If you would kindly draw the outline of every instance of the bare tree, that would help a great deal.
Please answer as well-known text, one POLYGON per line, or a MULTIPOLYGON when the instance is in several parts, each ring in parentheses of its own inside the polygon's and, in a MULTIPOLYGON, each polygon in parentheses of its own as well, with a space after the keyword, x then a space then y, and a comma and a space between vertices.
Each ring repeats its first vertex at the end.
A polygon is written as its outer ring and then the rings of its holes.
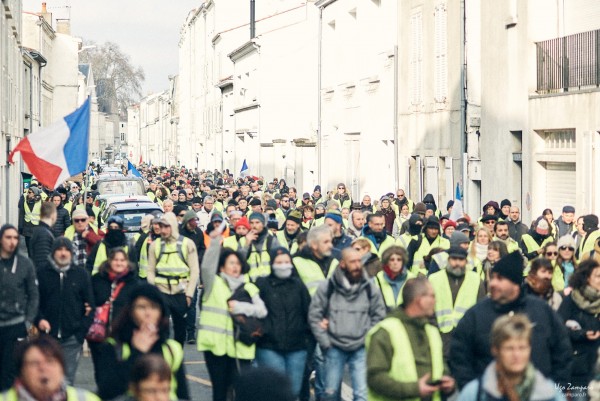
POLYGON ((107 108, 109 113, 118 113, 120 118, 126 117, 127 107, 140 99, 142 92, 142 84, 146 78, 142 68, 132 65, 129 56, 121 51, 117 43, 107 42, 103 44, 98 44, 92 41, 84 41, 85 46, 90 46, 84 51, 80 53, 80 63, 86 63, 91 64, 93 71, 94 79, 97 84, 97 92, 99 105, 107 108), (119 111, 111 110, 115 101, 119 111))

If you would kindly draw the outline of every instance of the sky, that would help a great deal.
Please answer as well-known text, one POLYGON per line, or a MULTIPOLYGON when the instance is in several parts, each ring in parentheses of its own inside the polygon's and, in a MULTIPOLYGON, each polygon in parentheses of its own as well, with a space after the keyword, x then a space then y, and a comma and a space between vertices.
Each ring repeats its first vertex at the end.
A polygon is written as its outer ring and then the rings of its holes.
MULTIPOLYGON (((71 28, 72 35, 100 43, 110 41, 118 43, 122 51, 130 56, 131 64, 143 67, 146 77, 143 87, 143 95, 168 89, 168 76, 178 74, 178 52, 179 32, 189 11, 201 4, 202 0, 45 0, 48 11, 53 13, 53 18, 67 18, 70 10, 71 28)), ((23 0, 23 11, 41 12, 42 0, 23 0)))

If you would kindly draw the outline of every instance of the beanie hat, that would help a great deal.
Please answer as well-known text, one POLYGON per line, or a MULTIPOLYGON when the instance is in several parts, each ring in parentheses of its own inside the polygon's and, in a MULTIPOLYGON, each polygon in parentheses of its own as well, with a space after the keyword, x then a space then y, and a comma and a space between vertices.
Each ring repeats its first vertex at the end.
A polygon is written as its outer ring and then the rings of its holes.
POLYGON ((542 219, 541 217, 537 223, 535 231, 540 235, 548 235, 549 231, 549 225, 547 221, 543 218, 542 219))
POLYGON ((88 217, 88 216, 87 212, 83 209, 76 209, 72 214, 72 219, 83 218, 87 219, 88 217))
POLYGON ((319 191, 320 193, 321 191, 321 187, 320 185, 316 185, 313 192, 319 191))
POLYGON ((173 213, 177 216, 179 216, 180 213, 185 211, 186 213, 188 209, 180 205, 175 205, 173 209, 173 213))
POLYGON ((266 202, 266 207, 270 207, 274 209, 274 210, 277 209, 277 204, 275 200, 273 199, 271 199, 266 202))
POLYGON ((447 252, 449 257, 464 259, 468 258, 467 257, 467 251, 461 247, 459 246, 455 246, 457 247, 452 246, 447 252))
POLYGON ((325 219, 329 219, 327 218, 334 220, 337 224, 341 224, 343 223, 343 219, 341 215, 338 211, 334 210, 332 210, 325 214, 325 219))
POLYGON ((262 205, 261 200, 257 198, 250 199, 249 206, 260 206, 262 205))
POLYGON ((381 197, 380 202, 382 202, 388 200, 386 201, 391 202, 391 200, 389 196, 385 195, 386 196, 381 197))
POLYGON ((599 220, 597 216, 592 214, 583 217, 583 227, 584 231, 588 232, 588 233, 593 231, 597 229, 598 227, 599 220))
POLYGON ((463 223, 458 225, 457 226, 456 231, 453 235, 453 236, 458 232, 469 231, 469 232, 471 231, 471 227, 467 224, 463 223))
POLYGON ((297 210, 292 210, 288 215, 286 219, 286 221, 292 221, 298 224, 301 224, 302 222, 302 216, 301 212, 297 210))
POLYGON ((53 241, 51 250, 51 254, 52 256, 55 252, 55 251, 61 248, 65 248, 72 253, 73 253, 73 244, 68 238, 60 236, 62 237, 58 237, 53 241))
POLYGON ((497 202, 493 201, 490 201, 484 205, 483 208, 483 210, 484 214, 487 210, 487 208, 491 206, 492 207, 496 210, 494 211, 498 211, 500 208, 497 202))
POLYGON ((446 228, 451 226, 452 227, 456 228, 457 226, 456 222, 452 221, 453 220, 449 220, 445 222, 442 227, 443 227, 443 230, 446 230, 446 228))
POLYGON ((41 192, 39 188, 30 186, 29 191, 30 189, 35 196, 39 196, 41 192))
POLYGON ((197 196, 196 196, 194 197, 193 197, 191 201, 193 205, 194 204, 202 204, 203 202, 202 198, 197 196))
POLYGON ((459 231, 455 231, 452 235, 450 239, 450 247, 458 247, 462 244, 471 242, 469 240, 469 239, 463 232, 459 231))
POLYGON ((281 246, 280 246, 271 250, 269 254, 270 256, 270 262, 272 266, 273 262, 277 256, 282 255, 287 255, 291 257, 290 251, 287 249, 281 246))
POLYGON ((505 207, 503 206, 508 206, 512 207, 512 203, 507 199, 503 199, 505 200, 502 200, 500 204, 500 208, 505 207))
POLYGON ((255 220, 260 220, 263 225, 266 223, 266 219, 264 215, 265 214, 254 212, 252 213, 251 213, 248 220, 250 221, 255 220))
POLYGON ((427 209, 426 205, 424 204, 425 203, 419 202, 415 204, 413 211, 413 213, 419 214, 423 214, 424 215, 427 209))
POLYGON ((249 230, 251 229, 248 219, 246 216, 244 216, 235 224, 234 229, 236 229, 240 226, 245 227, 249 230))
POLYGON ((492 273, 496 273, 501 276, 511 281, 517 285, 521 285, 523 278, 523 258, 519 251, 514 251, 501 259, 494 265, 492 269, 492 273))
POLYGON ((302 199, 310 199, 311 197, 311 195, 307 192, 306 191, 303 195, 302 199))
POLYGON ((267 222, 266 225, 267 229, 274 229, 278 230, 279 228, 279 223, 277 219, 273 216, 273 217, 270 216, 268 220, 267 218, 267 222))
POLYGON ((570 247, 575 249, 576 245, 575 241, 571 235, 565 235, 561 237, 560 237, 558 241, 557 242, 557 246, 558 248, 565 247, 570 247))
POLYGON ((575 213, 575 208, 573 206, 567 205, 563 207, 562 212, 563 213, 575 213))
POLYGON ((426 210, 431 210, 435 212, 437 209, 435 205, 430 203, 426 204, 426 210))
POLYGON ((427 220, 424 225, 425 227, 438 228, 439 230, 440 226, 439 219, 435 216, 430 216, 427 220))
POLYGON ((113 223, 118 225, 121 228, 119 229, 123 229, 124 225, 124 223, 123 218, 117 215, 112 215, 114 216, 109 217, 107 221, 106 220, 106 224, 107 228, 111 224, 113 223))
POLYGON ((223 221, 223 218, 222 213, 216 210, 215 211, 214 210, 210 219, 210 222, 217 221, 223 221))
POLYGON ((498 219, 499 218, 495 215, 492 215, 486 214, 481 218, 481 222, 484 223, 488 221, 497 221, 498 219))

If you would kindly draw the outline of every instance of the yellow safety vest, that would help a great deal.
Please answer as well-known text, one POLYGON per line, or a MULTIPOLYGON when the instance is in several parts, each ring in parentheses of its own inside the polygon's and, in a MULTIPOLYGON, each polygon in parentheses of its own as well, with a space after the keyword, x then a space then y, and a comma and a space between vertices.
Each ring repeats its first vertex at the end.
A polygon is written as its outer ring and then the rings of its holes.
POLYGON ((149 243, 148 239, 151 238, 148 236, 143 242, 140 252, 138 267, 138 275, 140 278, 147 279, 147 272, 149 263, 148 260, 148 255, 149 243))
POLYGON ((151 201, 154 202, 156 198, 156 197, 155 193, 154 193, 150 191, 149 190, 146 194, 151 201))
MULTIPOLYGON (((473 271, 480 275, 483 281, 483 270, 481 261, 477 258, 474 258, 469 255, 467 258, 467 263, 466 267, 467 271, 473 271)), ((448 258, 448 252, 441 252, 433 255, 433 259, 437 264, 440 270, 447 268, 448 258)))
POLYGON ((578 256, 580 261, 581 260, 584 254, 590 252, 594 249, 594 245, 600 236, 600 230, 596 230, 591 233, 585 241, 582 239, 579 245, 579 251, 578 256))
POLYGON ((239 250, 238 249, 239 244, 235 234, 228 237, 223 240, 223 248, 229 248, 235 251, 239 250))
POLYGON ((466 271, 464 280, 458 292, 456 300, 453 302, 452 295, 447 270, 444 269, 429 276, 429 280, 433 287, 436 297, 436 302, 435 311, 439 329, 443 333, 449 333, 454 329, 467 310, 476 304, 478 292, 480 286, 481 280, 478 274, 472 271, 466 271))
MULTIPOLYGON (((254 359, 255 353, 255 345, 250 346, 234 339, 234 324, 229 312, 228 301, 233 294, 226 282, 221 277, 217 275, 214 282, 213 287, 208 297, 203 296, 202 308, 199 321, 199 330, 197 338, 197 351, 209 351, 217 356, 225 356, 245 360, 250 360, 254 359)), ((245 283, 244 288, 252 298, 259 293, 258 287, 251 283, 245 283)))
MULTIPOLYGON (((389 377, 397 382, 410 383, 416 383, 419 379, 415 360, 410 339, 402 321, 395 317, 388 317, 380 322, 371 329, 367 335, 366 340, 366 349, 368 354, 372 335, 380 329, 387 331, 394 351, 391 360, 391 365, 389 373, 389 377)), ((443 345, 440 333, 436 327, 430 324, 426 324, 425 329, 430 349, 432 370, 431 375, 431 381, 440 380, 444 374, 443 351, 443 345)), ((381 395, 368 388, 368 401, 393 401, 389 398, 381 395)), ((441 395, 439 391, 432 394, 432 401, 441 401, 441 395)), ((420 401, 419 397, 414 398, 404 399, 402 401, 420 401)))
POLYGON ((418 240, 418 235, 412 236, 411 237, 410 233, 406 232, 397 238, 395 244, 405 249, 406 250, 412 239, 418 240))
MULTIPOLYGON (((86 390, 67 386, 66 391, 67 401, 100 401, 100 399, 94 394, 86 390)), ((15 387, 11 387, 10 389, 0 395, 0 401, 18 401, 19 398, 16 391, 15 387)))
POLYGON ((311 297, 315 294, 320 283, 332 276, 339 263, 337 259, 333 258, 328 270, 327 276, 324 275, 319 265, 312 260, 298 256, 293 258, 294 265, 301 279, 307 288, 311 297))
POLYGON ((187 261, 188 255, 188 245, 189 239, 180 235, 176 242, 165 243, 162 238, 156 238, 155 253, 156 262, 155 271, 156 275, 155 284, 176 284, 182 279, 189 279, 190 271, 187 261))
POLYGON ((295 254, 298 250, 298 245, 296 240, 292 240, 291 250, 289 244, 284 231, 285 230, 280 230, 282 231, 277 231, 276 236, 280 245, 288 250, 291 254, 295 254))
POLYGON ((373 242, 367 237, 362 236, 359 238, 369 241, 371 248, 370 252, 376 255, 381 259, 382 256, 385 250, 386 250, 397 243, 396 242, 393 237, 389 236, 391 235, 386 235, 386 236, 385 240, 381 243, 378 250, 377 248, 373 242))
POLYGON ((406 279, 402 285, 399 292, 397 297, 394 300, 394 295, 392 287, 386 279, 384 271, 380 271, 374 278, 375 283, 380 290, 382 294, 385 304, 388 310, 396 309, 398 307, 403 304, 402 290, 404 286, 408 280, 416 277, 412 272, 408 271, 406 279))
MULTIPOLYGON (((76 232, 75 229, 74 225, 70 225, 65 231, 65 232, 64 236, 70 240, 73 241, 76 232)), ((94 233, 98 234, 98 228, 93 225, 90 224, 89 226, 91 227, 94 232, 94 233)))
POLYGON ((558 292, 562 292, 564 290, 565 286, 565 282, 564 275, 561 269, 560 265, 557 264, 555 259, 551 262, 553 266, 553 273, 551 281, 554 290, 558 292))
POLYGON ((426 237, 425 239, 425 234, 421 234, 423 237, 421 244, 419 248, 415 253, 413 257, 413 265, 410 267, 414 274, 421 273, 426 275, 427 271, 425 270, 424 261, 425 256, 429 254, 432 249, 437 248, 450 249, 450 244, 448 240, 440 236, 439 236, 430 244, 426 237))
MULTIPOLYGON (((176 377, 176 374, 179 370, 183 362, 184 354, 182 346, 176 341, 168 338, 161 348, 163 358, 169 366, 171 371, 170 396, 171 400, 177 400, 177 391, 178 385, 176 377)), ((122 361, 127 361, 131 355, 131 349, 128 343, 122 343, 119 352, 122 361)), ((105 341, 116 348, 119 345, 114 338, 109 338, 105 341)))
MULTIPOLYGON (((541 245, 538 245, 531 235, 529 234, 525 234, 522 236, 522 240, 526 247, 528 255, 530 253, 531 253, 535 252, 542 248, 547 244, 551 242, 552 242, 552 238, 548 237, 543 241, 541 245)), ((535 258, 529 259, 532 260, 539 256, 539 254, 534 257, 535 258)))
POLYGON ((24 221, 28 223, 30 223, 34 225, 39 225, 41 212, 41 201, 35 202, 33 208, 33 210, 30 209, 28 204, 25 200, 23 204, 24 208, 24 221))
POLYGON ((272 238, 272 234, 268 233, 264 241, 262 249, 259 253, 255 245, 256 244, 252 243, 248 252, 247 262, 249 267, 248 275, 251 282, 255 282, 259 278, 269 276, 271 273, 270 258, 269 251, 270 253, 271 242, 268 238, 272 238))
MULTIPOLYGON (((107 255, 106 246, 104 242, 101 242, 98 248, 94 262, 92 273, 92 275, 98 274, 99 268, 108 258, 107 255)), ((124 246, 126 247, 123 247, 126 253, 129 254, 128 247, 129 246, 124 246)))
POLYGON ((507 247, 508 253, 511 253, 520 249, 519 246, 518 242, 511 238, 510 237, 506 240, 505 241, 500 239, 494 236, 493 240, 496 241, 500 241, 504 243, 507 247))

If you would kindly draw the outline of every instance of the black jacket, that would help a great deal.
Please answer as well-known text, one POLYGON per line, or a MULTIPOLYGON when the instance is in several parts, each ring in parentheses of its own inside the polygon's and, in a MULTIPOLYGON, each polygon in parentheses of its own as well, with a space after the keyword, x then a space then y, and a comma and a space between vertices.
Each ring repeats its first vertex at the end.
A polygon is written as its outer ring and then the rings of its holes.
POLYGON ((516 222, 516 223, 509 219, 508 218, 507 222, 509 230, 509 236, 514 240, 520 243, 521 241, 521 237, 528 232, 528 227, 520 221, 516 222))
POLYGON ((28 251, 34 265, 37 269, 46 264, 47 260, 51 253, 52 246, 54 239, 54 235, 50 226, 41 220, 39 225, 35 227, 29 243, 29 247, 28 251))
MULTIPOLYGON (((139 283, 137 271, 130 271, 121 279, 125 284, 114 301, 113 304, 113 320, 117 317, 124 306, 128 303, 130 295, 133 290, 139 283)), ((96 305, 99 306, 105 303, 109 299, 111 292, 111 287, 112 283, 107 273, 102 271, 91 278, 92 283, 93 295, 96 305)))
POLYGON ((304 283, 297 277, 291 277, 287 279, 280 279, 272 274, 267 277, 259 278, 256 283, 260 291, 260 296, 268 310, 268 314, 263 323, 264 336, 257 342, 257 347, 272 349, 276 351, 285 352, 304 350, 307 346, 307 342, 311 337, 310 327, 308 323, 308 313, 310 302, 310 296, 304 283))
POLYGON ((71 220, 69 212, 65 209, 62 204, 57 207, 57 218, 56 222, 52 228, 52 231, 55 237, 63 236, 65 231, 71 224, 71 220))
POLYGON ((188 230, 185 224, 182 224, 179 229, 180 234, 189 239, 193 241, 196 246, 197 251, 199 260, 199 265, 201 265, 202 259, 206 250, 206 246, 204 240, 204 235, 202 231, 198 228, 194 231, 188 230))
POLYGON ((508 304, 501 305, 488 298, 484 299, 468 310, 454 331, 451 339, 449 364, 452 372, 460 388, 464 387, 468 382, 480 376, 493 358, 490 349, 490 336, 491 328, 496 318, 511 312, 518 313, 524 313, 535 324, 532 332, 531 351, 531 361, 544 375, 558 383, 567 383, 570 376, 571 360, 571 347, 565 327, 557 314, 542 300, 522 292, 518 299, 508 304))
POLYGON ((576 321, 581 326, 581 330, 575 330, 567 328, 573 349, 573 363, 570 380, 573 385, 580 386, 587 386, 594 376, 594 369, 597 357, 597 352, 600 345, 600 339, 592 341, 588 340, 586 336, 586 331, 600 331, 600 322, 599 318, 583 310, 575 303, 570 295, 564 299, 558 312, 564 322, 571 320, 576 321))
POLYGON ((39 294, 35 269, 30 259, 20 254, 15 253, 12 258, 6 259, 0 258, 0 325, 8 325, 15 324, 27 321, 33 322, 38 310, 39 298, 39 294), (16 257, 16 265, 14 262, 16 257))
POLYGON ((36 323, 43 319, 47 320, 51 326, 50 335, 56 338, 61 338, 65 339, 75 335, 81 344, 93 320, 94 302, 90 277, 87 271, 72 265, 66 272, 60 273, 48 259, 47 262, 39 268, 37 274, 39 286, 40 302, 36 323), (90 305, 92 311, 85 317, 85 302, 90 305))

